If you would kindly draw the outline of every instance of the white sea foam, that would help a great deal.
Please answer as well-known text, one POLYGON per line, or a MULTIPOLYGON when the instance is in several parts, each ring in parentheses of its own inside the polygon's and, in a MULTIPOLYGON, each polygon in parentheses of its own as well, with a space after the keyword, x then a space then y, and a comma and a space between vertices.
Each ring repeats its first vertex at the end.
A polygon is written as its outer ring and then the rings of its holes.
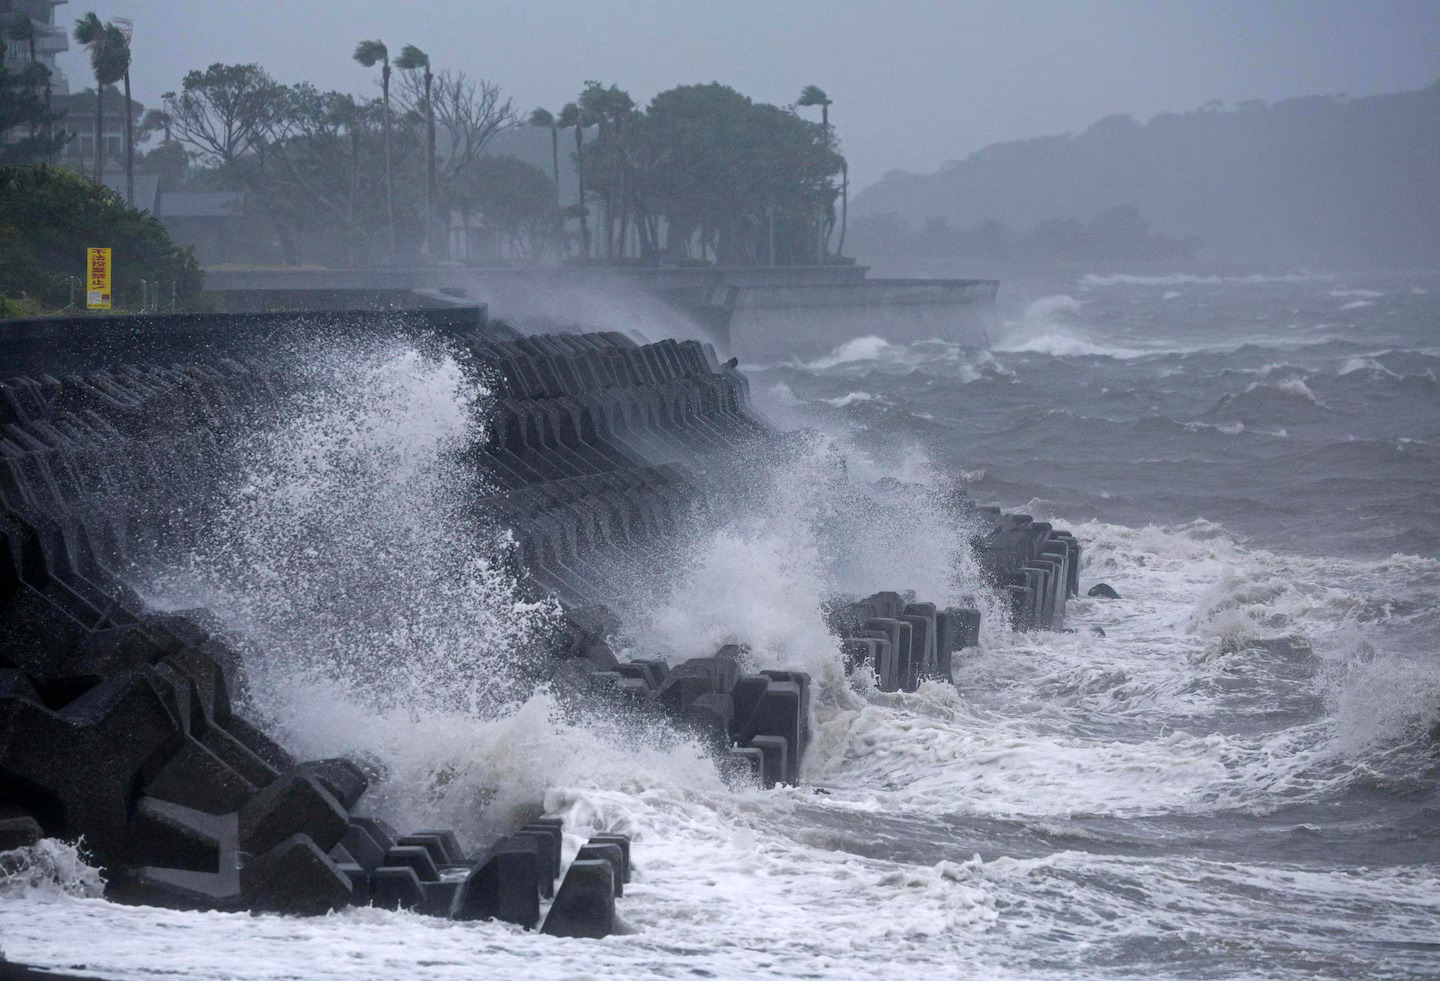
POLYGON ((1007 322, 1004 332, 991 346, 995 351, 1020 353, 1041 353, 1059 357, 1074 356, 1102 356, 1125 359, 1139 357, 1151 352, 1138 349, 1105 343, 1087 336, 1076 320, 1084 305, 1069 295, 1059 294, 1040 298, 1030 303, 1018 320, 1007 322))
POLYGON ((936 338, 906 343, 894 343, 871 334, 844 342, 826 355, 809 362, 795 362, 787 366, 815 372, 826 372, 858 365, 871 366, 877 365, 910 368, 931 364, 958 364, 972 361, 980 365, 986 364, 988 353, 936 338))
POLYGON ((888 400, 868 392, 860 391, 854 391, 843 396, 820 400, 834 407, 841 408, 859 403, 880 402, 888 402, 888 400))
POLYGON ((1007 337, 997 343, 996 350, 1018 353, 1026 352, 1047 354, 1058 357, 1091 356, 1111 357, 1120 359, 1141 357, 1150 352, 1098 343, 1065 331, 1055 330, 1021 337, 1007 337))
POLYGON ((852 339, 835 348, 831 353, 803 365, 810 370, 822 370, 853 362, 882 360, 897 355, 901 347, 874 335, 868 335, 852 339))
POLYGON ((1357 356, 1348 359, 1337 372, 1338 375, 1343 376, 1360 372, 1365 372, 1375 379, 1386 377, 1397 378, 1402 377, 1390 370, 1373 357, 1357 356))
POLYGON ((1116 274, 1103 275, 1091 273, 1081 277, 1079 282, 1082 286, 1101 287, 1121 285, 1130 286, 1177 286, 1181 285, 1264 284, 1299 283, 1330 280, 1334 277, 1301 273, 1282 275, 1253 274, 1242 276, 1227 276, 1186 274, 1150 275, 1116 274))
POLYGON ((1375 306, 1375 302, 1371 300, 1365 300, 1356 300, 1343 304, 1339 309, 1343 311, 1359 309, 1375 306))
MULTIPOLYGON (((1145 857, 1052 848, 1033 856, 978 858, 954 830, 984 816, 1003 818, 1008 837, 1027 820, 1063 841, 1103 843, 1114 822, 1238 809, 1259 814, 1357 779, 1385 779, 1388 755, 1434 721, 1440 681, 1426 664, 1379 648, 1372 628, 1401 615, 1397 587, 1440 596, 1440 561, 1399 556, 1376 563, 1288 556, 1249 547, 1214 522, 1134 529, 1094 522, 1071 526, 1087 545, 1083 584, 1104 578, 1123 599, 1072 601, 1073 635, 990 635, 984 650, 961 659, 956 688, 928 681, 916 694, 877 693, 862 682, 819 693, 811 777, 831 789, 828 797, 797 790, 731 792, 721 785, 696 746, 645 747, 595 721, 567 724, 541 694, 509 718, 490 722, 398 714, 372 740, 408 743, 390 763, 427 798, 430 771, 470 787, 515 780, 577 835, 601 828, 632 834, 635 876, 618 908, 629 932, 601 941, 559 940, 492 923, 455 923, 404 913, 358 908, 318 919, 170 912, 53 895, 0 903, 5 953, 18 961, 139 979, 161 962, 172 977, 472 977, 476 970, 554 979, 589 974, 671 978, 678 969, 722 976, 891 976, 898 965, 953 977, 1055 979, 1100 974, 1090 956, 1114 960, 1118 935, 1144 946, 1190 937, 1198 949, 1244 941, 1289 950, 1298 934, 1332 962, 1362 948, 1351 973, 1422 964, 1403 944, 1440 911, 1440 879, 1431 868, 1321 870, 1178 853, 1145 857), (1295 687, 1323 693, 1333 708, 1320 718, 1276 731, 1221 732, 1222 716, 1253 710, 1259 720, 1295 687), (1257 689, 1254 702, 1232 692, 1240 678, 1257 689), (1310 681, 1283 675, 1315 661, 1310 681), (1300 634, 1306 646, 1261 647, 1300 634)), ((770 581, 791 608, 769 593, 737 594, 737 622, 805 613, 825 574, 805 548, 821 531, 785 531, 816 499, 798 493, 749 539, 733 523, 716 545, 751 557, 700 573, 709 589, 732 592, 779 556, 794 577, 818 576, 814 589, 770 581)), ((464 795, 443 804, 443 793, 410 813, 455 815, 464 795)), ((1306 976, 1257 969, 1254 976, 1306 976)))
MULTIPOLYGON (((87 864, 81 846, 46 837, 33 845, 0 852, 0 897, 11 902, 27 899, 52 899, 60 896, 97 897, 103 894, 104 880, 99 870, 87 864)), ((0 930, 0 944, 4 939, 4 933, 0 930)))
POLYGON ((1253 382, 1246 389, 1246 393, 1265 392, 1273 391, 1317 405, 1322 404, 1302 378, 1296 377, 1291 377, 1272 382, 1253 382))
POLYGON ((1205 429, 1217 431, 1229 435, 1238 435, 1246 431, 1246 427, 1244 423, 1237 420, 1219 424, 1215 424, 1193 421, 1186 424, 1186 428, 1196 432, 1205 429))

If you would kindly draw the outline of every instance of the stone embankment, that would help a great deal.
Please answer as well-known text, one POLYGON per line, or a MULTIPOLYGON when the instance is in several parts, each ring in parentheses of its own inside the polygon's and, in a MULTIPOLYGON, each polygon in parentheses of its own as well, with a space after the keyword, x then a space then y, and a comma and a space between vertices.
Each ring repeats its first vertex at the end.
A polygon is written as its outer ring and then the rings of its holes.
MULTIPOLYGON (((615 904, 632 872, 629 840, 543 817, 495 841, 466 847, 447 829, 396 830, 366 812, 367 771, 351 760, 297 760, 247 712, 243 660, 201 614, 163 615, 147 609, 129 581, 133 543, 147 536, 187 533, 170 514, 177 500, 202 508, 204 497, 174 496, 180 474, 189 487, 215 481, 233 423, 294 386, 277 333, 314 331, 315 315, 204 321, 116 324, 114 345, 96 341, 94 322, 0 325, 0 365, 24 364, 26 373, 0 382, 0 846, 15 847, 42 835, 81 841, 117 900, 183 907, 313 913, 364 903, 463 919, 498 919, 562 936, 605 936, 615 927, 615 904), (566 833, 583 839, 574 860, 562 863, 566 833)), ((557 597, 564 611, 548 644, 546 678, 563 693, 667 721, 710 745, 725 777, 738 785, 797 784, 810 734, 810 677, 798 671, 750 671, 746 650, 732 646, 682 663, 617 657, 622 626, 609 608, 637 572, 727 493, 723 476, 785 439, 751 411, 745 377, 696 341, 641 344, 615 332, 527 337, 502 323, 443 312, 433 324, 411 311, 405 329, 442 332, 472 361, 495 395, 485 443, 474 453, 484 516, 510 526, 530 589, 557 597)), ((979 613, 882 594, 832 607, 831 621, 852 667, 869 666, 883 690, 913 690, 923 678, 949 678, 956 653, 978 643, 979 613)), ((1075 538, 1028 518, 978 508, 977 555, 1021 629, 1062 629, 1066 598, 1075 595, 1079 555, 1075 538)))

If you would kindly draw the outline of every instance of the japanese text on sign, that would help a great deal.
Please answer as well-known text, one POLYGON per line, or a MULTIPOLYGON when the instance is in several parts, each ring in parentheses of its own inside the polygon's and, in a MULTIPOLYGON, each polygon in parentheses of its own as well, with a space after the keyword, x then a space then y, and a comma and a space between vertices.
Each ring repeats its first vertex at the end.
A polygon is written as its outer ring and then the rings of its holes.
POLYGON ((87 309, 111 309, 111 248, 88 248, 87 253, 87 309))

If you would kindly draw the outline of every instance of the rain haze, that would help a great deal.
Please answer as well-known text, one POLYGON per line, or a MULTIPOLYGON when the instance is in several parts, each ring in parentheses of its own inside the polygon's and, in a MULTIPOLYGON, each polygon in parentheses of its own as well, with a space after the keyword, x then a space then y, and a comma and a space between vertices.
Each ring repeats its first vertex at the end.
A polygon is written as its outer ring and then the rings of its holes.
MULTIPOLYGON (((643 105, 653 94, 681 83, 721 81, 760 101, 790 105, 805 84, 818 84, 834 99, 833 118, 858 188, 892 169, 927 172, 994 142, 1081 130, 1107 114, 1130 113, 1142 119, 1207 103, 1345 93, 1354 96, 1421 88, 1440 78, 1440 5, 1426 0, 1223 2, 860 2, 841 0, 674 2, 618 0, 512 3, 459 0, 303 0, 259 6, 174 0, 72 2, 56 18, 94 9, 102 18, 124 16, 135 22, 133 75, 137 100, 152 105, 190 70, 216 62, 261 64, 280 82, 310 81, 320 87, 373 95, 374 77, 350 60, 355 40, 377 36, 393 47, 413 43, 428 52, 436 66, 462 69, 499 84, 522 107, 560 107, 591 79, 618 84, 643 105)), ((71 52, 64 65, 78 87, 88 75, 83 53, 71 52)))
POLYGON ((0 975, 100 981, 470 981, 482 977, 1057 981, 1436 981, 1440 892, 1440 1, 954 2, 559 0, 0 0, 0 664, 0 975))

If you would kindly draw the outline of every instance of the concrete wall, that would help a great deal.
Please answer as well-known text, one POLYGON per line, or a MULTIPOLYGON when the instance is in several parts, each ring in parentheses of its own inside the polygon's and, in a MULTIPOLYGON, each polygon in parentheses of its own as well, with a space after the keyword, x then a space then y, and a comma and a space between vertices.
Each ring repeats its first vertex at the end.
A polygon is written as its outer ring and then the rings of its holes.
POLYGON ((167 314, 116 317, 95 315, 0 320, 0 379, 24 374, 61 376, 122 363, 173 363, 196 357, 245 357, 264 347, 278 348, 297 339, 361 332, 415 332, 429 330, 458 333, 481 328, 488 319, 483 305, 456 308, 401 311, 350 310, 342 313, 227 313, 167 314))

